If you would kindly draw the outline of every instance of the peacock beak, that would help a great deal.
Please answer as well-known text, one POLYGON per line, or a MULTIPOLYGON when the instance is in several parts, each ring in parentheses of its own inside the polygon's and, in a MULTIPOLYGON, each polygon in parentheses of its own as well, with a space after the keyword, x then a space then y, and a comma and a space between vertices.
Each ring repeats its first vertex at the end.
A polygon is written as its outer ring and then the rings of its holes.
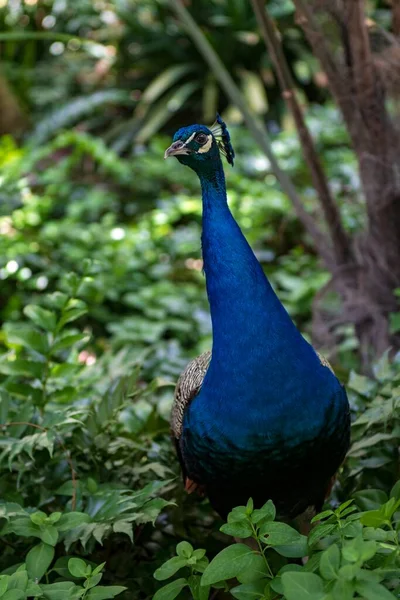
POLYGON ((165 159, 171 156, 183 155, 187 155, 190 154, 190 150, 186 145, 185 143, 180 140, 179 140, 175 142, 168 148, 167 148, 164 154, 164 159, 165 159))

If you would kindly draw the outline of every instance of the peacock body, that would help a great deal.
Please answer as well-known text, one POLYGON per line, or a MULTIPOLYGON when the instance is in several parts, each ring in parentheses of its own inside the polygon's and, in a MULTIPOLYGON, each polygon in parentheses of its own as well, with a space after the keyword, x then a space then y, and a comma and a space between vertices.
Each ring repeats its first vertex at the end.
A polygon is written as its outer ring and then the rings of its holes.
POLYGON ((272 497, 281 518, 294 518, 310 507, 320 508, 330 488, 332 478, 343 460, 349 445, 349 408, 346 393, 328 364, 300 334, 275 293, 228 207, 221 152, 233 166, 234 154, 224 122, 218 116, 216 125, 209 129, 201 124, 179 129, 164 156, 176 156, 181 163, 193 169, 200 179, 203 205, 202 226, 202 248, 207 290, 211 313, 213 337, 212 353, 206 353, 190 363, 178 382, 172 414, 172 429, 187 489, 202 488, 208 496, 213 507, 223 518, 235 506, 245 504, 250 496, 258 507, 272 497))

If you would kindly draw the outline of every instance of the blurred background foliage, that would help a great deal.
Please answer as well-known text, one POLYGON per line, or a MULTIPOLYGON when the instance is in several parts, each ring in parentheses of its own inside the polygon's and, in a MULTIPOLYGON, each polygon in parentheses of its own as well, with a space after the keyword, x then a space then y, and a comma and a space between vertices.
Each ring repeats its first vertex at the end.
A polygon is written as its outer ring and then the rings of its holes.
MULTIPOLYGON (((156 588, 151 576, 156 566, 173 554, 177 541, 186 537, 206 546, 212 555, 228 539, 213 528, 214 519, 206 502, 183 497, 168 435, 168 413, 177 374, 193 355, 210 347, 211 329, 200 254, 201 206, 196 178, 174 161, 163 162, 164 150, 177 126, 198 121, 212 124, 217 108, 228 120, 238 160, 227 173, 230 205, 283 303, 305 335, 309 335, 312 301, 329 279, 266 160, 242 125, 240 114, 229 102, 165 0, 0 0, 0 322, 0 423, 5 424, 0 437, 0 516, 10 523, 0 534, 7 543, 0 560, 0 571, 21 562, 34 541, 11 524, 16 515, 1 500, 46 512, 81 511, 91 520, 61 537, 57 547, 58 575, 67 552, 95 562, 107 561, 108 581, 129 587, 126 598, 150 597, 156 588), (144 490, 139 512, 133 512, 131 490, 144 490), (28 423, 40 428, 45 436, 35 438, 28 423), (166 513, 161 511, 170 502, 177 502, 166 513)), ((242 0, 199 0, 185 3, 243 92, 253 112, 267 123, 280 164, 291 176, 309 211, 315 209, 315 196, 292 123, 287 113, 249 3, 242 0)), ((279 31, 310 127, 348 231, 357 232, 363 227, 362 197, 356 163, 337 110, 328 101, 326 80, 294 20, 294 9, 291 0, 271 0, 268 5, 279 31)), ((335 492, 338 500, 367 485, 389 490, 396 476, 393 460, 399 439, 398 367, 381 363, 379 385, 354 372, 359 368, 356 338, 350 325, 340 331, 338 347, 325 349, 343 382, 350 375, 353 411, 365 411, 374 395, 374 435, 383 436, 353 452, 343 485, 335 492)), ((371 15, 384 27, 388 26, 390 5, 383 1, 370 2, 371 15)), ((368 426, 357 420, 356 436, 365 436, 368 426)), ((392 329, 400 330, 398 315, 393 315, 392 329)), ((324 300, 334 308, 338 300, 334 295, 324 300)))

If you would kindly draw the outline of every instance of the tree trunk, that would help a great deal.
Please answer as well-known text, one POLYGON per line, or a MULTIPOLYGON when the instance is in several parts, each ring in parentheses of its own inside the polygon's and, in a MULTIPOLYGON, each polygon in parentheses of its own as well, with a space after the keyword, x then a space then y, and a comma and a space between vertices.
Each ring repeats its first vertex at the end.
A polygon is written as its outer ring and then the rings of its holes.
POLYGON ((321 305, 316 302, 316 334, 320 337, 335 325, 345 323, 353 323, 359 340, 362 360, 365 367, 390 347, 394 350, 400 349, 400 335, 390 333, 389 322, 390 314, 399 311, 399 303, 394 292, 400 285, 400 134, 387 107, 387 85, 378 67, 379 63, 371 49, 365 0, 294 0, 297 10, 297 18, 325 72, 332 92, 342 113, 358 161, 360 178, 365 199, 366 213, 366 230, 352 240, 352 260, 343 266, 339 265, 333 275, 332 285, 341 296, 343 303, 342 314, 330 321, 317 316, 321 305), (324 34, 324 18, 331 32, 335 24, 337 31, 336 43, 332 44, 332 37, 324 34), (341 46, 341 58, 337 58, 341 46))

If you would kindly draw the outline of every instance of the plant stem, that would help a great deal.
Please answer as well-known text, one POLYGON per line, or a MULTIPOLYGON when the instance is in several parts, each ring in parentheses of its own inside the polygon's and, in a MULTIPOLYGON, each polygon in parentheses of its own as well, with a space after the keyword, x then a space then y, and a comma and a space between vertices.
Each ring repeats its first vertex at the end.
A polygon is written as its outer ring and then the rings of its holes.
POLYGON ((261 542, 258 536, 257 531, 253 523, 251 521, 250 523, 253 533, 253 537, 256 541, 259 548, 260 553, 263 558, 270 576, 272 580, 274 578, 274 574, 273 574, 267 559, 265 555, 265 551, 262 546, 261 542))

